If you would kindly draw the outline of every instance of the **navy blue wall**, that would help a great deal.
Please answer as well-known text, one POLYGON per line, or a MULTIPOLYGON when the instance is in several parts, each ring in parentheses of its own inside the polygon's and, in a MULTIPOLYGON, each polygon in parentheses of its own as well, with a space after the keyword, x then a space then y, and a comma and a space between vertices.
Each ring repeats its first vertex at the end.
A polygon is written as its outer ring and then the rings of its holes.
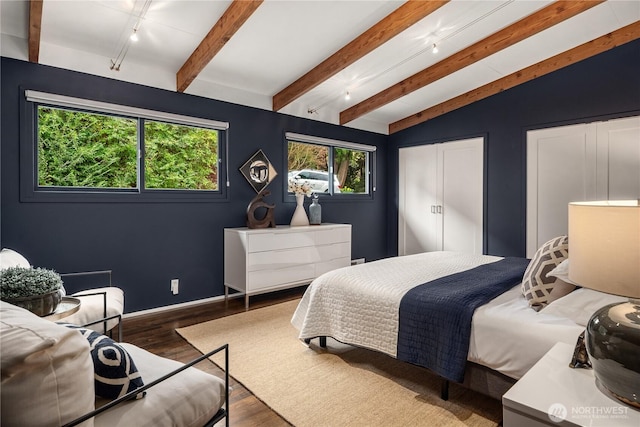
POLYGON ((334 200, 323 202, 323 221, 353 223, 353 257, 371 260, 397 253, 397 155, 399 147, 439 142, 475 136, 486 136, 485 169, 485 245, 487 254, 524 256, 526 220, 526 130, 640 114, 640 41, 635 41, 388 137, 285 115, 4 58, 1 64, 2 106, 0 245, 22 251, 35 265, 66 271, 113 269, 114 279, 127 293, 127 312, 216 296, 223 294, 223 228, 243 226, 247 203, 255 194, 237 170, 257 149, 263 149, 280 174, 269 188, 272 192, 269 201, 277 203, 276 220, 278 224, 287 224, 294 209, 294 203, 283 199, 283 181, 285 156, 283 134, 288 131, 369 144, 377 146, 377 191, 372 201, 334 200), (230 122, 230 187, 225 201, 190 203, 19 202, 19 115, 21 87, 230 122), (169 290, 169 280, 175 276, 181 279, 180 295, 172 296, 169 290))
POLYGON ((388 241, 390 254, 397 254, 398 194, 398 148, 485 135, 485 246, 487 254, 507 256, 525 256, 526 248, 526 130, 636 115, 640 113, 640 39, 467 106, 389 136, 387 170, 389 195, 388 212, 388 241))
POLYGON ((259 149, 263 150, 280 174, 268 188, 272 193, 266 201, 276 204, 276 223, 288 224, 296 204, 283 198, 283 179, 286 175, 284 132, 288 131, 372 145, 378 148, 377 163, 378 185, 373 200, 322 200, 324 222, 352 223, 352 254, 354 258, 377 259, 386 256, 387 245, 386 238, 386 136, 189 95, 172 92, 10 59, 2 57, 1 68, 1 223, 0 230, 1 246, 15 249, 22 253, 36 266, 52 268, 60 272, 112 269, 114 281, 126 290, 126 312, 135 311, 216 296, 223 295, 223 228, 244 226, 247 204, 256 194, 237 169, 259 149), (20 139, 20 89, 30 89, 230 122, 229 143, 230 187, 225 201, 199 202, 88 202, 20 202, 19 155, 20 139), (180 293, 174 297, 170 291, 171 278, 180 278, 180 293))

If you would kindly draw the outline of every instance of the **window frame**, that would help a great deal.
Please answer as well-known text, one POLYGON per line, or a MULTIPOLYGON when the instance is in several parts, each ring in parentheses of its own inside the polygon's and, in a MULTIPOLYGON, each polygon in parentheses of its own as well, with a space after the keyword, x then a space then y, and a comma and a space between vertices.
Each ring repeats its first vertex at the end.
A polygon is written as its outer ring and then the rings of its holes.
MULTIPOLYGON (((290 132, 285 132, 284 139, 284 144, 285 148, 284 153, 285 177, 288 177, 289 172, 288 155, 288 148, 290 142, 324 146, 328 147, 328 163, 329 185, 330 191, 327 193, 317 193, 320 198, 324 201, 365 200, 373 200, 376 190, 376 146, 332 139, 290 132), (366 154, 366 193, 334 193, 332 184, 335 176, 333 168, 334 154, 334 148, 339 148, 365 152, 366 154)), ((295 201, 294 195, 288 191, 288 178, 283 180, 283 192, 285 201, 295 201)))
POLYGON ((228 197, 227 189, 229 185, 228 164, 229 123, 208 119, 163 112, 92 100, 23 89, 21 99, 20 120, 20 200, 26 202, 204 202, 227 201, 228 197), (137 188, 62 187, 39 186, 38 167, 38 110, 40 106, 76 111, 86 113, 115 116, 136 120, 137 136, 137 188), (144 158, 145 154, 144 137, 144 121, 152 121, 214 130, 218 132, 218 188, 214 190, 190 189, 165 189, 145 188, 144 158))

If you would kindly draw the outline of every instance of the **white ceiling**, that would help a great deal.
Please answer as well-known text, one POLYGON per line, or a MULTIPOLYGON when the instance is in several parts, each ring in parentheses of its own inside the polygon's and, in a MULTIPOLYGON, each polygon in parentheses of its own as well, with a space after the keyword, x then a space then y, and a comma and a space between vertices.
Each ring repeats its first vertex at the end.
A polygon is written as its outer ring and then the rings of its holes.
MULTIPOLYGON (((39 63, 176 91, 176 73, 229 6, 231 1, 152 0, 148 10, 140 22, 138 43, 127 42, 146 0, 44 0, 39 63), (110 70, 110 63, 127 43, 129 48, 119 71, 110 70)), ((400 1, 265 0, 184 92, 196 95, 271 110, 272 97, 400 6, 400 1)), ((452 0, 371 53, 352 64, 282 109, 284 113, 338 124, 340 112, 394 84, 550 4, 547 0, 522 1, 452 0), (435 42, 440 52, 434 54, 430 50, 435 42), (344 99, 348 90, 352 99, 344 99)), ((350 122, 346 126, 387 134, 389 124, 627 25, 640 20, 640 1, 609 0, 555 26, 350 122)), ((1 55, 28 61, 28 0, 0 0, 1 55)))

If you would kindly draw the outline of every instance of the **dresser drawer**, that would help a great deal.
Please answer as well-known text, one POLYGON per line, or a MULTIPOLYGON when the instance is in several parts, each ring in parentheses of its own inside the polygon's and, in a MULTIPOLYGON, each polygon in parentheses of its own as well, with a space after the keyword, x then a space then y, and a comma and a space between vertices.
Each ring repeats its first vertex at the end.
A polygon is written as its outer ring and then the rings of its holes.
POLYGON ((351 242, 351 226, 342 226, 340 227, 331 228, 325 229, 320 229, 316 231, 316 244, 321 245, 336 243, 341 242, 351 242))
POLYGON ((320 262, 343 258, 347 258, 350 259, 351 253, 351 247, 349 243, 345 242, 346 243, 338 243, 329 245, 317 246, 317 256, 315 259, 316 262, 320 262))
POLYGON ((313 232, 284 232, 278 233, 274 232, 270 233, 266 232, 251 234, 247 236, 247 252, 251 253, 286 249, 313 246, 315 245, 314 236, 313 232))
POLYGON ((247 255, 247 271, 255 271, 285 268, 303 264, 310 264, 320 259, 317 248, 310 246, 290 249, 274 250, 259 252, 252 252, 247 255))
POLYGON ((303 282, 307 281, 311 282, 315 276, 315 269, 314 264, 307 264, 286 268, 248 272, 247 292, 251 293, 256 291, 290 283, 303 282))

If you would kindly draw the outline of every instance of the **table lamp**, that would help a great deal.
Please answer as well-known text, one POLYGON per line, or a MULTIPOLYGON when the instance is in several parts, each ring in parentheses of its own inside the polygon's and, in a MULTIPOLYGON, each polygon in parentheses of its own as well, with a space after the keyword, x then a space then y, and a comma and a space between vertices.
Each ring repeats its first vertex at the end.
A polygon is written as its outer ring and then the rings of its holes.
POLYGON ((588 322, 585 335, 585 342, 597 383, 622 402, 640 408, 640 204, 638 200, 626 201, 606 201, 570 203, 568 212, 569 230, 569 280, 580 286, 611 294, 628 297, 628 302, 607 305, 595 312, 588 322))

